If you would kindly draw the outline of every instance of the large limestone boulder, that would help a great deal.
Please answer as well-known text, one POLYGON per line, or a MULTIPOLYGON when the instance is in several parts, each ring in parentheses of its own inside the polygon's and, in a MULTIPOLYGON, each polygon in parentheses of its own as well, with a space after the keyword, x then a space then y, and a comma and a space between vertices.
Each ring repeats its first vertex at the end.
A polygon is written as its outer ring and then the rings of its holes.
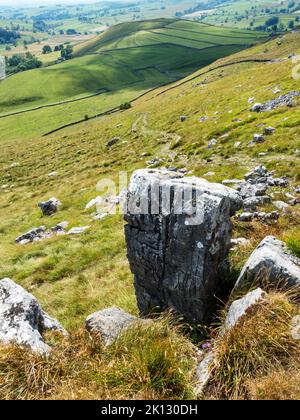
POLYGON ((0 343, 5 344, 14 343, 28 348, 37 353, 47 354, 51 348, 44 342, 42 335, 45 330, 55 330, 67 334, 58 321, 52 318, 43 311, 35 297, 30 294, 24 289, 6 277, 0 281, 0 343))
POLYGON ((293 256, 288 252, 285 244, 274 237, 268 236, 261 242, 248 259, 242 270, 234 288, 234 292, 241 289, 248 285, 257 284, 263 285, 268 284, 285 287, 300 286, 300 259, 293 256))
POLYGON ((94 313, 88 316, 86 320, 86 329, 91 332, 99 333, 101 337, 105 346, 112 344, 124 330, 134 323, 138 321, 138 318, 132 315, 117 307, 111 307, 94 313))
POLYGON ((212 314, 216 306, 217 298, 221 296, 228 271, 228 263, 227 259, 230 245, 232 227, 230 218, 241 206, 242 202, 237 191, 220 184, 216 184, 194 177, 184 177, 180 173, 163 170, 138 170, 132 176, 128 191, 124 212, 127 223, 125 230, 128 257, 131 269, 134 274, 134 282, 138 304, 141 314, 145 315, 152 311, 171 309, 182 315, 189 320, 200 322, 207 320, 212 314))

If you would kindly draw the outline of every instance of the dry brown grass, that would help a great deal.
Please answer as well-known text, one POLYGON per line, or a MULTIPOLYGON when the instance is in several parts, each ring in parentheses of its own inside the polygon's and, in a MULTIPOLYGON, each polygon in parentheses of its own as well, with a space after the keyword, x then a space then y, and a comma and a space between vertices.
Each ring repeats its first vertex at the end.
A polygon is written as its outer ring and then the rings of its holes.
POLYGON ((260 395, 267 398, 273 395, 278 399, 294 398, 299 392, 300 387, 299 382, 288 386, 286 379, 282 382, 282 394, 280 390, 280 378, 285 378, 285 374, 294 377, 296 382, 299 378, 300 360, 300 350, 299 341, 293 339, 291 333, 291 318, 298 313, 298 307, 293 301, 293 295, 279 292, 273 292, 268 295, 266 302, 257 306, 231 330, 217 339, 216 346, 218 365, 211 385, 206 393, 211 397, 229 399, 246 399, 255 398, 260 395), (268 384, 273 376, 277 378, 277 384, 274 380, 274 387, 268 391, 268 384))
POLYGON ((191 397, 191 378, 194 362, 193 357, 193 348, 190 342, 178 331, 178 327, 170 326, 169 321, 164 319, 145 325, 138 325, 129 329, 110 347, 104 348, 99 338, 90 335, 82 330, 65 339, 60 339, 56 336, 51 335, 48 339, 52 340, 55 345, 49 357, 45 358, 16 347, 1 347, 0 352, 0 399, 152 399, 182 399, 191 397))

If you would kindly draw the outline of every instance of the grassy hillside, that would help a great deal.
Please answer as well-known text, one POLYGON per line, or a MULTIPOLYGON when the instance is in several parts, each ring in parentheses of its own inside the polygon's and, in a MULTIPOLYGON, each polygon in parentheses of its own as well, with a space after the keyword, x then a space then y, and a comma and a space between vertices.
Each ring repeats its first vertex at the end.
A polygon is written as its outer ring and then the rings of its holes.
MULTIPOLYGON (((34 387, 28 391, 26 376, 18 375, 21 385, 11 395, 18 398, 18 390, 22 388, 31 397, 56 398, 70 396, 71 389, 76 390, 72 397, 105 397, 184 398, 191 395, 186 380, 177 372, 191 372, 191 367, 178 357, 183 347, 189 352, 188 345, 176 336, 166 337, 163 329, 158 329, 157 335, 150 331, 144 335, 137 333, 125 343, 128 353, 124 357, 118 345, 107 352, 92 347, 88 337, 82 345, 78 331, 87 315, 108 306, 117 305, 132 313, 137 313, 132 277, 128 265, 124 240, 122 215, 116 214, 99 221, 92 221, 90 211, 83 210, 88 201, 97 196, 96 183, 102 179, 110 178, 117 181, 119 170, 128 170, 129 176, 134 169, 148 166, 147 161, 153 158, 165 159, 157 166, 170 165, 184 166, 196 175, 215 181, 242 176, 258 164, 263 164, 279 176, 287 175, 293 184, 287 192, 300 182, 299 171, 300 160, 299 151, 300 109, 299 104, 293 108, 285 107, 269 112, 256 114, 249 112, 248 98, 254 97, 258 103, 278 97, 277 88, 283 93, 299 89, 299 80, 292 78, 293 63, 287 57, 294 53, 300 53, 300 34, 286 34, 280 43, 274 40, 222 59, 198 71, 184 80, 151 92, 133 103, 132 109, 83 123, 50 136, 25 138, 22 134, 23 123, 29 114, 13 119, 19 134, 12 141, 8 130, 2 137, 0 163, 0 235, 0 278, 9 276, 32 292, 40 301, 46 311, 59 319, 66 328, 76 332, 72 343, 73 355, 62 346, 51 362, 49 377, 57 378, 64 371, 72 383, 62 380, 62 389, 34 387), (70 227, 91 225, 90 231, 78 236, 60 236, 24 246, 15 244, 15 238, 31 228, 40 225, 52 226, 63 220, 70 221, 70 227), (50 218, 42 217, 36 203, 55 195, 63 204, 61 210, 50 218), (263 130, 264 125, 276 127, 276 132, 263 143, 252 147, 247 146, 255 133, 263 130), (170 383, 155 382, 147 369, 149 359, 165 378, 172 372, 170 383), (157 360, 165 360, 165 341, 169 350, 173 346, 163 370, 157 360), (106 148, 107 141, 116 136, 120 137, 119 143, 110 148, 106 148), (85 373, 78 384, 73 375, 74 369, 85 373), (208 141, 217 138, 217 148, 207 149, 208 141), (180 115, 187 115, 186 122, 180 122, 180 115), (57 171, 57 177, 48 177, 51 171, 57 171), (255 62, 259 60, 274 59, 270 62, 255 62), (135 353, 131 345, 138 343, 135 353), (233 146, 239 141, 240 147, 233 146)), ((233 279, 250 253, 263 237, 271 233, 286 241, 295 254, 299 255, 300 249, 299 225, 300 219, 299 206, 294 206, 275 224, 245 223, 234 222, 234 237, 244 236, 251 241, 247 247, 231 252, 233 279)), ((9 366, 17 366, 18 374, 33 364, 33 358, 18 354, 18 364, 14 364, 15 352, 2 353, 2 365, 10 379, 12 374, 9 366)), ((49 364, 38 370, 38 380, 29 383, 44 383, 43 378, 48 376, 49 364)), ((272 377, 259 378, 259 386, 267 392, 272 377)), ((254 397, 259 389, 252 384, 254 397)), ((275 197, 282 194, 274 189, 275 197)))
POLYGON ((162 19, 153 21, 126 23, 113 27, 94 41, 86 44, 77 53, 78 57, 64 63, 17 74, 0 83, 0 137, 42 134, 62 125, 102 112, 119 105, 125 101, 130 101, 146 91, 179 79, 209 64, 217 59, 241 50, 266 38, 260 33, 227 29, 221 32, 219 28, 187 21, 178 21, 162 19), (9 114, 49 106, 51 107, 18 116, 2 118, 9 114), (67 106, 59 103, 68 101, 67 106), (17 130, 21 125, 22 131, 17 130))

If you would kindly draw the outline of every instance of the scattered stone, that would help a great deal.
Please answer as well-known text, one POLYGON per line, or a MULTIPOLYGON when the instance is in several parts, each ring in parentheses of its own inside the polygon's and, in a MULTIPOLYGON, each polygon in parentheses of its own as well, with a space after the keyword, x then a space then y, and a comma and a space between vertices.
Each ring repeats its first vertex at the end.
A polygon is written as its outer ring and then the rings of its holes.
POLYGON ((287 287, 300 286, 300 259, 291 255, 287 250, 286 245, 282 242, 271 236, 267 236, 258 246, 251 255, 243 268, 234 288, 234 291, 241 290, 246 286, 270 284, 287 287))
POLYGON ((74 227, 70 229, 67 233, 69 235, 79 234, 83 233, 91 227, 89 226, 84 226, 82 227, 74 227))
POLYGON ((215 174, 215 172, 211 172, 213 171, 209 172, 208 172, 203 175, 204 176, 208 177, 216 175, 215 174))
POLYGON ((265 152, 260 152, 259 154, 258 152, 258 157, 263 157, 267 156, 267 153, 265 152))
POLYGON ((213 147, 218 143, 216 139, 212 138, 214 139, 211 139, 208 143, 208 147, 209 149, 213 147))
POLYGON ((27 244, 27 243, 40 240, 44 238, 46 233, 46 227, 44 226, 39 226, 41 227, 31 229, 31 230, 24 234, 18 237, 15 241, 20 244, 27 244))
POLYGON ((282 201, 277 200, 279 201, 273 201, 272 204, 277 208, 280 210, 284 210, 289 207, 289 204, 286 203, 282 201))
POLYGON ((138 321, 138 318, 132 315, 117 307, 111 307, 94 313, 90 315, 86 318, 86 328, 88 331, 98 333, 101 337, 105 346, 112 344, 124 330, 138 321))
POLYGON ((273 100, 270 100, 263 104, 259 103, 260 104, 255 104, 251 109, 252 112, 261 112, 270 111, 276 109, 280 107, 285 106, 293 107, 297 105, 294 99, 295 98, 300 96, 300 92, 298 91, 292 91, 288 93, 277 98, 273 100))
POLYGON ((300 186, 296 186, 295 188, 294 186, 294 191, 298 194, 300 194, 300 186))
POLYGON ((125 230, 128 257, 131 269, 134 274, 134 281, 138 304, 141 313, 145 315, 152 311, 163 310, 170 308, 190 320, 201 322, 211 316, 217 303, 216 299, 225 280, 228 268, 227 259, 230 248, 230 239, 232 226, 230 218, 241 205, 241 201, 237 192, 220 184, 210 183, 206 180, 194 177, 184 178, 181 174, 160 170, 137 170, 132 176, 128 192, 125 216, 127 223, 125 230), (183 204, 181 198, 183 193, 186 198, 183 204), (153 211, 149 214, 149 207, 153 211))
POLYGON ((11 168, 19 167, 21 165, 19 163, 15 162, 11 164, 10 167, 11 168))
POLYGON ((264 136, 260 134, 254 134, 253 138, 253 142, 256 143, 263 143, 265 140, 264 136))
POLYGON ((240 180, 241 179, 226 179, 222 181, 222 184, 225 185, 236 185, 244 181, 240 180))
POLYGON ((273 127, 269 126, 270 127, 265 127, 264 131, 265 135, 271 135, 277 130, 273 127))
POLYGON ((64 221, 60 223, 53 227, 51 227, 51 231, 52 231, 57 234, 62 235, 62 234, 66 234, 66 231, 65 231, 69 224, 67 221, 64 221))
POLYGON ((294 340, 300 340, 300 315, 296 315, 298 316, 293 317, 291 324, 291 334, 294 340))
POLYGON ((48 200, 49 201, 41 202, 38 205, 38 206, 42 211, 43 215, 48 216, 52 215, 53 214, 58 211, 58 210, 61 205, 61 203, 57 198, 53 197, 48 200))
POLYGON ((257 196, 245 198, 243 204, 243 209, 246 211, 256 211, 257 207, 260 206, 262 206, 271 203, 271 198, 267 195, 263 195, 265 196, 257 196))
POLYGON ((66 332, 57 320, 53 319, 43 311, 35 297, 30 294, 24 289, 10 279, 6 278, 0 281, 0 342, 6 345, 15 343, 19 345, 30 349, 35 352, 42 354, 49 354, 50 348, 45 342, 42 336, 45 330, 54 330, 66 335, 66 332))
POLYGON ((258 288, 248 293, 242 298, 237 300, 232 303, 229 309, 224 323, 224 327, 223 332, 227 331, 231 329, 236 326, 241 319, 248 313, 250 309, 258 303, 264 300, 267 296, 265 292, 260 288, 258 288))
POLYGON ((48 175, 48 177, 56 177, 58 174, 58 172, 54 171, 52 173, 51 171, 48 175))
POLYGON ((208 117, 204 116, 200 118, 199 117, 199 122, 203 123, 204 122, 208 120, 208 117))
POLYGON ((239 148, 241 146, 241 142, 237 141, 239 142, 235 142, 234 145, 235 148, 239 148))
POLYGON ((261 103, 255 103, 250 110, 250 111, 255 112, 261 112, 263 109, 263 104, 261 103))
POLYGON ((249 212, 244 212, 238 216, 239 221, 244 222, 248 222, 252 221, 253 217, 253 213, 249 212))
POLYGON ((183 115, 181 116, 180 117, 180 121, 182 122, 186 121, 187 117, 188 116, 183 115))
POLYGON ((108 216, 108 213, 97 213, 97 214, 93 216, 93 220, 101 220, 108 216))
POLYGON ((250 241, 248 239, 241 237, 239 238, 237 238, 231 239, 231 245, 236 246, 245 246, 249 245, 250 241))
POLYGON ((198 396, 202 395, 217 366, 217 363, 214 351, 213 350, 207 354, 204 358, 198 365, 195 374, 195 380, 194 393, 198 396))
POLYGON ((120 141, 120 137, 115 137, 111 139, 106 143, 106 147, 108 148, 112 148, 111 147, 116 144, 120 141))
POLYGON ((254 99, 256 98, 252 97, 248 99, 248 103, 251 104, 256 100, 254 99))
POLYGON ((85 209, 87 210, 95 206, 102 204, 103 200, 102 197, 98 196, 97 197, 93 199, 86 205, 85 209))

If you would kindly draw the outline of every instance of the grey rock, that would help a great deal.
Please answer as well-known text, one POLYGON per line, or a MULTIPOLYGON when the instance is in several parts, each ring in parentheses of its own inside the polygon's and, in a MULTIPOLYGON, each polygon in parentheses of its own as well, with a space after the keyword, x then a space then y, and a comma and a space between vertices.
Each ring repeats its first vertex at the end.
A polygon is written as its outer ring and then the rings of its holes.
POLYGON ((117 307, 111 307, 94 313, 90 315, 86 318, 86 329, 89 331, 98 333, 101 337, 105 346, 112 344, 124 330, 130 326, 138 321, 138 318, 132 315, 117 307))
POLYGON ((252 221, 253 217, 253 213, 249 212, 245 212, 241 213, 238 217, 239 221, 244 222, 248 222, 252 221))
POLYGON ((190 320, 202 321, 210 317, 216 305, 216 296, 221 290, 228 272, 227 256, 229 252, 232 227, 230 217, 242 204, 238 192, 220 184, 215 184, 196 177, 184 177, 179 173, 160 170, 137 170, 132 176, 128 192, 124 219, 129 223, 125 227, 128 259, 133 273, 138 306, 143 315, 155 310, 164 310, 170 308, 190 320), (181 197, 185 193, 185 202, 179 201, 179 208, 176 198, 181 197), (148 212, 151 205, 152 213, 148 212), (168 198, 162 202, 162 198, 168 198))
POLYGON ((272 203, 276 208, 280 210, 284 210, 289 207, 289 204, 286 203, 282 201, 278 200, 277 201, 273 201, 273 203, 272 203))
POLYGON ((45 330, 52 330, 67 334, 59 322, 48 315, 42 310, 35 297, 30 294, 24 289, 11 280, 7 278, 0 281, 0 342, 3 344, 12 344, 14 343, 38 353, 45 354, 49 353, 50 347, 44 341, 42 335, 45 330))
POLYGON ((296 315, 298 316, 293 317, 291 324, 291 334, 294 340, 300 340, 300 315, 296 315))
POLYGON ((111 147, 116 144, 120 141, 120 137, 115 137, 111 139, 106 143, 106 147, 108 148, 112 148, 111 147))
POLYGON ((297 105, 294 99, 300 96, 300 92, 298 91, 292 91, 288 93, 280 96, 274 100, 270 100, 263 104, 255 104, 251 109, 251 111, 256 112, 262 112, 271 111, 280 107, 285 106, 293 107, 297 105))
POLYGON ((53 197, 48 200, 49 201, 41 202, 38 205, 42 211, 43 215, 49 216, 58 211, 58 210, 61 205, 60 201, 57 198, 53 197))
POLYGON ((296 286, 300 286, 300 259, 293 256, 288 252, 284 243, 271 236, 268 236, 261 242, 251 255, 245 264, 242 270, 234 288, 234 291, 240 290, 247 285, 258 285, 271 284, 275 286, 289 287, 296 286))
POLYGON ((273 134, 276 130, 274 127, 269 126, 268 128, 267 126, 264 130, 265 135, 269 135, 273 134))
POLYGON ((217 142, 218 143, 216 139, 211 139, 208 143, 208 148, 213 148, 216 144, 217 146, 217 142))
POLYGON ((180 121, 182 122, 186 121, 187 117, 188 116, 183 115, 181 116, 180 117, 180 121))
POLYGON ((236 246, 246 246, 251 242, 247 239, 242 237, 238 238, 231 239, 231 245, 236 246))
POLYGON ((253 306, 265 299, 266 293, 260 288, 258 288, 248 293, 242 298, 234 301, 230 306, 224 323, 224 327, 223 331, 229 330, 236 326, 238 323, 247 313, 253 306))
POLYGON ((253 139, 254 142, 257 143, 263 143, 265 140, 264 136, 260 134, 254 134, 253 139))
POLYGON ((16 237, 16 242, 22 244, 28 243, 31 242, 42 239, 44 236, 46 231, 46 227, 44 226, 39 226, 41 227, 34 228, 27 232, 28 233, 23 234, 17 238, 16 237))
POLYGON ((243 203, 243 207, 245 211, 255 211, 257 207, 257 206, 261 206, 267 204, 271 202, 271 198, 269 196, 265 195, 266 196, 249 197, 245 199, 243 203))
POLYGON ((89 226, 85 226, 81 227, 74 227, 70 229, 67 233, 68 235, 72 235, 79 234, 83 233, 91 227, 89 226))
POLYGON ((261 112, 263 109, 263 104, 261 103, 255 103, 251 108, 250 110, 253 112, 261 112))
MULTIPOLYGON (((259 288, 249 293, 241 299, 234 301, 231 305, 229 309, 223 326, 219 333, 219 337, 221 337, 237 325, 240 320, 249 312, 253 306, 263 301, 267 294, 261 289, 259 288)), ((213 376, 214 370, 218 367, 218 363, 215 350, 213 348, 198 365, 195 374, 195 378, 194 391, 197 396, 201 396, 205 390, 209 382, 213 376)))

